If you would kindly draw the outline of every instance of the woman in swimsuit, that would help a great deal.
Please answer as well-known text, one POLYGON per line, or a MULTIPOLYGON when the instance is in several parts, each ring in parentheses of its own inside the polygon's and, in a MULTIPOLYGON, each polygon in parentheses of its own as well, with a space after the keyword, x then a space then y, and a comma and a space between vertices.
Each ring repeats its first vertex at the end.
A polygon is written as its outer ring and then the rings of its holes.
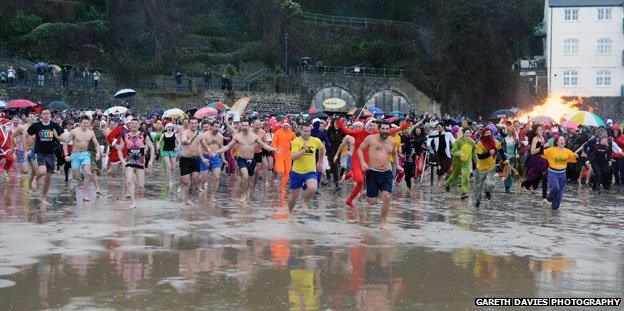
POLYGON ((172 123, 168 123, 165 127, 165 132, 161 135, 157 146, 160 146, 161 150, 160 154, 163 161, 164 167, 169 179, 169 185, 172 186, 173 184, 173 173, 174 169, 177 165, 176 160, 178 155, 177 150, 178 143, 177 136, 174 131, 174 126, 172 123))
POLYGON ((129 123, 129 132, 123 138, 121 144, 118 145, 118 153, 124 169, 128 193, 132 202, 130 208, 136 207, 136 185, 140 189, 144 188, 145 182, 145 170, 152 167, 154 156, 154 147, 149 137, 139 130, 139 121, 135 119, 129 123), (146 164, 146 147, 150 152, 150 162, 146 164), (127 157, 123 158, 123 148, 127 149, 127 157))

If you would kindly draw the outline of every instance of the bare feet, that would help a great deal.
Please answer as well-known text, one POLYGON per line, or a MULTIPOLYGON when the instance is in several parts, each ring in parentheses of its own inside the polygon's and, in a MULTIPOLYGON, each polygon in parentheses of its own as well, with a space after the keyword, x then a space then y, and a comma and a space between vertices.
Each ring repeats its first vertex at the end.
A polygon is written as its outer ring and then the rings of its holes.
POLYGON ((34 179, 33 180, 30 185, 31 186, 31 190, 36 190, 37 188, 37 180, 36 178, 34 179))
POLYGON ((132 203, 129 207, 130 209, 134 209, 136 206, 136 202, 132 202, 132 203))
POLYGON ((195 204, 192 199, 187 199, 185 203, 186 205, 190 206, 194 206, 195 204))
POLYGON ((387 229, 386 224, 385 220, 384 222, 383 220, 380 224, 380 229, 385 229, 383 230, 387 229))
POLYGON ((40 199, 41 205, 45 206, 49 206, 51 205, 46 199, 42 198, 40 199))

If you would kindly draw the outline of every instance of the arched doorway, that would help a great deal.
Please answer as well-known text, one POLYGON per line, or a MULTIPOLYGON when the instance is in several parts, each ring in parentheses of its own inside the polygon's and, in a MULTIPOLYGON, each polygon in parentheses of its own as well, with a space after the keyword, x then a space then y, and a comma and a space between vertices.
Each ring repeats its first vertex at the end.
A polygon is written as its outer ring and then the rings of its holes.
POLYGON ((337 87, 326 87, 317 92, 315 96, 310 103, 310 107, 315 107, 318 111, 333 112, 345 112, 352 108, 356 106, 356 102, 354 96, 347 91, 341 88, 337 87))
POLYGON ((407 99, 401 94, 395 91, 391 90, 384 90, 376 93, 367 101, 367 107, 376 107, 381 109, 385 112, 389 112, 398 110, 408 113, 411 109, 411 105, 407 99))

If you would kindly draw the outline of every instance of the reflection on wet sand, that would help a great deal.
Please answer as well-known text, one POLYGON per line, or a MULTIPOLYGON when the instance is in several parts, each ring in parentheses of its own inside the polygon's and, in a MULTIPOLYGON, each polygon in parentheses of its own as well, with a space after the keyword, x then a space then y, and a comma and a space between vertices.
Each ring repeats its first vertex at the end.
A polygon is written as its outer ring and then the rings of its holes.
MULTIPOLYGON (((624 214, 614 203, 592 209, 571 195, 558 215, 530 204, 532 198, 526 195, 503 199, 503 203, 479 210, 470 207, 468 202, 453 200, 425 188, 410 192, 400 188, 396 193, 388 231, 378 230, 379 210, 364 205, 358 210, 346 210, 340 203, 347 192, 319 196, 310 215, 296 214, 293 220, 276 192, 260 183, 252 204, 238 207, 225 196, 216 203, 204 201, 196 208, 187 208, 178 202, 167 183, 157 180, 148 182, 144 206, 133 210, 124 209, 125 203, 112 196, 99 197, 89 204, 75 203, 76 191, 59 183, 50 194, 56 203, 42 211, 31 196, 15 187, 3 187, 0 211, 0 301, 12 310, 21 310, 65 307, 85 309, 104 305, 116 309, 219 309, 314 310, 473 309, 475 297, 498 296, 531 297, 570 294, 581 296, 622 296, 624 290, 621 237, 624 214)), ((236 194, 236 186, 225 180, 225 193, 236 194)))

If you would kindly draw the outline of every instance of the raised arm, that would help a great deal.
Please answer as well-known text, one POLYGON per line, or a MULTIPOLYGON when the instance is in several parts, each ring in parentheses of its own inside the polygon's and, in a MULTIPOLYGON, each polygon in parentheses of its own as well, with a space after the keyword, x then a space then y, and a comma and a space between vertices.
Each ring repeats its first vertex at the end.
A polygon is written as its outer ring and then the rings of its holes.
POLYGON ((411 125, 411 123, 409 122, 403 122, 400 127, 392 129, 390 129, 389 133, 390 137, 392 135, 394 135, 404 130, 408 129, 411 125))
POLYGON ((340 119, 336 121, 336 122, 339 128, 344 134, 354 136, 356 135, 362 131, 364 131, 363 129, 361 130, 351 130, 344 126, 344 119, 340 119))

